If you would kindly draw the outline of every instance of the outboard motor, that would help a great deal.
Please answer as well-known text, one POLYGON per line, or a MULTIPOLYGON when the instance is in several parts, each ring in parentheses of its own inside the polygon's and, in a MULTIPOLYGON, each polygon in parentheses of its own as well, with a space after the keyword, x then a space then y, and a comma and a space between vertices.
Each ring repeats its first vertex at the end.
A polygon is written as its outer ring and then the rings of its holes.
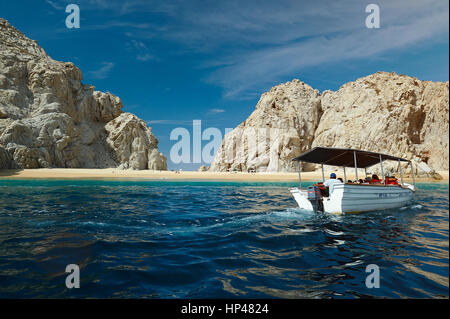
POLYGON ((318 211, 322 212, 324 211, 323 204, 323 199, 322 194, 320 188, 316 185, 312 186, 308 186, 308 199, 311 203, 313 207, 314 212, 318 211))

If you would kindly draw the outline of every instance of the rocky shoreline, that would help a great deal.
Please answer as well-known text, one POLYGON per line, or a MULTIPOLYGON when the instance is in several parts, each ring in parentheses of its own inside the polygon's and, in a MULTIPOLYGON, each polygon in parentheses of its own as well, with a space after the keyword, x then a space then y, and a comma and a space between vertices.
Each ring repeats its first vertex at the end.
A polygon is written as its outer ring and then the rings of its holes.
MULTIPOLYGON (((362 149, 407 158, 413 162, 417 176, 439 178, 437 171, 449 171, 449 82, 421 81, 413 77, 384 72, 378 72, 341 86, 338 91, 319 91, 296 79, 276 86, 262 95, 252 114, 225 137, 209 170, 217 172, 237 171, 244 172, 294 172, 297 168, 291 159, 316 146, 362 149)), ((34 41, 28 38, 0 17, 0 169, 71 168, 110 168, 148 170, 167 170, 167 159, 158 149, 158 141, 146 123, 131 113, 123 112, 121 99, 108 92, 95 91, 93 86, 82 83, 82 72, 73 63, 55 61, 34 41)), ((385 165, 386 172, 396 172, 395 163, 385 165)), ((317 168, 313 165, 304 165, 303 171, 311 171, 317 168)))
POLYGON ((158 151, 158 141, 146 123, 131 113, 122 112, 123 105, 120 99, 109 92, 105 93, 97 91, 90 85, 82 84, 82 73, 73 63, 56 61, 50 58, 36 42, 29 39, 3 19, 0 19, 0 168, 48 168, 53 167, 78 168, 100 168, 113 167, 137 169, 167 169, 166 157, 158 151))
MULTIPOLYGON (((379 72, 345 84, 336 91, 325 91, 321 93, 297 79, 274 87, 262 95, 253 113, 235 129, 227 134, 211 166, 211 171, 241 171, 254 170, 259 172, 296 171, 296 166, 291 159, 316 146, 360 149, 389 154, 409 159, 413 162, 418 174, 433 175, 439 170, 448 170, 449 137, 449 82, 441 82, 421 81, 413 77, 384 72, 379 72)), ((385 167, 389 171, 396 170, 395 163, 385 167)), ((305 170, 314 170, 314 165, 304 166, 305 170)))

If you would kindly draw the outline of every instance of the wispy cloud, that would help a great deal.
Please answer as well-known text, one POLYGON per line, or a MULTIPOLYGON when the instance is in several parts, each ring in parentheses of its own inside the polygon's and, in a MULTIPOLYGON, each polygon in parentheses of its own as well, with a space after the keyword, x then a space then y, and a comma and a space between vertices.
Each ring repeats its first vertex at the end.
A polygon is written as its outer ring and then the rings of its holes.
MULTIPOLYGON (((100 10, 116 16, 125 16, 129 14, 137 12, 144 13, 167 13, 173 11, 173 7, 177 5, 175 0, 173 4, 158 0, 77 0, 76 3, 85 10, 90 11, 98 11, 100 10)), ((51 1, 59 4, 63 3, 68 4, 71 0, 51 0, 51 1)), ((179 0, 177 1, 183 2, 183 0, 179 0)))
POLYGON ((155 60, 156 58, 152 55, 148 53, 144 54, 138 54, 136 57, 137 60, 142 61, 146 61, 155 60))
MULTIPOLYGON (((336 3, 329 8, 324 8, 322 3, 315 3, 323 14, 307 10, 299 14, 297 23, 293 22, 292 13, 286 12, 287 23, 279 25, 279 38, 275 37, 276 32, 269 28, 264 42, 257 28, 243 36, 235 36, 239 44, 250 35, 254 35, 252 47, 234 50, 223 57, 219 57, 219 61, 225 59, 226 63, 213 70, 207 81, 222 87, 226 97, 235 98, 252 92, 259 91, 264 87, 275 85, 285 76, 295 74, 306 68, 322 64, 362 58, 370 58, 394 49, 408 48, 422 41, 435 39, 436 35, 448 32, 448 2, 434 1, 429 0, 419 4, 402 1, 382 2, 381 7, 382 29, 367 29, 364 25, 365 17, 364 6, 360 3, 350 7, 349 2, 339 8, 336 3), (313 28, 304 25, 302 21, 311 21, 313 28), (285 32, 287 25, 292 29, 285 32), (318 23, 324 26, 318 27, 318 23)), ((277 23, 280 12, 276 12, 268 24, 277 23)), ((241 22, 242 27, 249 22, 241 22)), ((260 25, 255 21, 254 25, 260 25)))
POLYGON ((184 125, 191 124, 192 126, 192 120, 168 120, 162 119, 164 120, 153 120, 147 121, 147 124, 150 125, 184 125))
POLYGON ((225 111, 224 109, 214 108, 212 110, 211 108, 208 112, 208 113, 213 114, 224 113, 225 111))
POLYGON ((100 24, 96 24, 83 26, 84 31, 103 30, 117 28, 141 29, 142 30, 150 29, 154 26, 153 25, 149 23, 140 23, 124 21, 118 21, 112 20, 114 21, 107 21, 104 23, 100 24))
MULTIPOLYGON (((308 1, 288 0, 271 1, 249 0, 230 0, 218 2, 207 2, 200 0, 174 0, 170 2, 151 0, 79 0, 81 6, 90 10, 104 10, 111 14, 110 22, 96 28, 122 28, 125 35, 139 43, 148 40, 168 41, 176 44, 179 54, 199 54, 202 60, 198 64, 205 72, 209 72, 206 81, 221 87, 226 97, 235 98, 253 96, 263 88, 276 84, 285 77, 292 77, 304 70, 314 66, 348 60, 376 58, 393 50, 405 49, 414 50, 426 41, 433 41, 440 35, 449 33, 449 2, 440 0, 378 0, 381 17, 381 29, 366 29, 365 24, 367 3, 359 0, 341 0, 308 1), (151 16, 158 16, 157 22, 137 22, 131 19, 135 13, 147 13, 151 16)), ((162 56, 160 52, 151 52, 145 47, 134 47, 136 59, 143 61, 153 60, 155 56, 162 56)))
POLYGON ((157 57, 152 54, 145 43, 139 40, 131 39, 127 44, 127 49, 131 52, 136 55, 136 60, 145 62, 153 60, 155 61, 159 60, 157 57))
POLYGON ((320 64, 371 57, 389 50, 407 47, 421 41, 431 39, 433 35, 443 32, 448 26, 448 11, 440 11, 428 16, 420 17, 413 22, 400 25, 389 25, 379 30, 363 29, 348 33, 329 36, 318 36, 303 41, 299 41, 255 51, 249 52, 244 56, 237 56, 233 64, 220 68, 212 73, 208 80, 225 88, 226 96, 233 97, 253 88, 273 82, 287 74, 320 64))
POLYGON ((49 4, 53 9, 58 10, 63 10, 64 8, 64 6, 60 5, 62 4, 55 2, 57 1, 45 0, 47 4, 49 4))
POLYGON ((101 67, 96 70, 86 72, 86 76, 91 78, 94 79, 105 79, 109 74, 115 65, 113 62, 103 62, 101 67))

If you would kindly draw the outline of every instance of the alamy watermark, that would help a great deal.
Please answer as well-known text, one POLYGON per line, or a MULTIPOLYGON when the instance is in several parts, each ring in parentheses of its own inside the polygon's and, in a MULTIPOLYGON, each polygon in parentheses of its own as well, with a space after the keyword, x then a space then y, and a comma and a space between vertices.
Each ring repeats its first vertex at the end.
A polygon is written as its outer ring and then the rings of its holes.
POLYGON ((370 13, 366 18, 365 23, 366 27, 370 29, 373 28, 380 28, 380 9, 378 5, 376 4, 369 4, 368 6, 367 4, 365 11, 366 13, 370 13))
POLYGON ((231 164, 236 162, 236 159, 247 158, 247 163, 252 162, 257 163, 262 161, 269 162, 270 160, 270 165, 278 165, 280 146, 281 139, 289 134, 289 129, 274 128, 243 128, 239 127, 234 129, 226 128, 224 134, 219 128, 210 127, 202 130, 201 120, 193 120, 192 132, 183 127, 178 127, 172 130, 170 134, 170 140, 175 142, 170 151, 170 159, 174 164, 185 163, 204 163, 211 164, 216 157, 222 163, 231 164), (206 142, 205 146, 202 142, 206 142))
POLYGON ((365 272, 370 274, 367 276, 365 281, 366 287, 370 289, 375 288, 380 288, 380 270, 377 264, 368 264, 366 268, 365 272))
POLYGON ((74 264, 69 264, 68 266, 67 264, 65 271, 66 273, 70 273, 66 278, 65 283, 67 288, 71 289, 74 288, 80 288, 80 270, 78 265, 74 264))
POLYGON ((70 14, 66 17, 65 23, 67 28, 69 29, 76 28, 80 28, 80 9, 78 5, 76 4, 70 4, 66 6, 65 12, 70 14))

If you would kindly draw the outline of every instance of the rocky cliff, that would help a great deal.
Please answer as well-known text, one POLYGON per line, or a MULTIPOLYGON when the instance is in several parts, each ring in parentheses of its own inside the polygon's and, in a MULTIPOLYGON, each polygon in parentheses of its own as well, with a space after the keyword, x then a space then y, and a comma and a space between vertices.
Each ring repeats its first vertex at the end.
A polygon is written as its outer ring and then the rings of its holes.
POLYGON ((422 81, 412 77, 383 72, 377 73, 343 85, 337 92, 325 91, 321 94, 307 85, 297 80, 278 85, 262 95, 254 111, 247 120, 225 136, 222 146, 210 168, 215 171, 256 169, 258 171, 290 171, 294 169, 291 159, 314 146, 343 147, 382 152, 410 159, 424 172, 432 170, 448 170, 449 140, 449 83, 422 81), (264 149, 259 148, 259 143, 241 143, 248 131, 255 131, 267 127, 277 127, 280 131, 272 130, 273 142, 264 149), (223 156, 227 151, 234 156, 223 156))
POLYGON ((242 123, 235 129, 227 134, 211 166, 211 170, 216 171, 236 170, 243 171, 251 170, 262 171, 289 171, 294 169, 291 159, 297 155, 307 150, 313 141, 314 133, 318 126, 321 113, 319 92, 308 85, 298 80, 294 80, 275 87, 262 95, 254 111, 247 120, 242 123))
POLYGON ((158 142, 145 122, 130 113, 122 113, 122 101, 112 94, 95 91, 93 86, 82 84, 82 73, 74 64, 56 61, 50 58, 36 42, 27 38, 5 20, 0 18, 0 168, 80 167, 93 168, 118 167, 123 168, 167 170, 166 159, 157 149, 158 142))

